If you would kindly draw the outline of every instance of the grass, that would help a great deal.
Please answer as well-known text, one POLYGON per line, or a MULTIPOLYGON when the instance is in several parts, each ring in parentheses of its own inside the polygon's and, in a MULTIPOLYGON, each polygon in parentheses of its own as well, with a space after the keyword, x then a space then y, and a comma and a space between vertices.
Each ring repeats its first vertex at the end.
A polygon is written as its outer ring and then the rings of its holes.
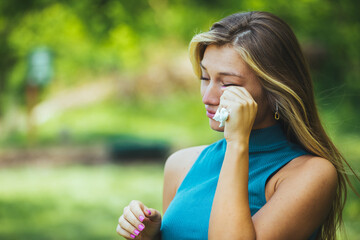
POLYGON ((0 239, 120 239, 115 231, 117 220, 125 206, 133 199, 140 199, 149 206, 161 209, 162 187, 162 165, 123 166, 111 165, 76 166, 56 168, 48 168, 36 167, 4 169, 0 171, 0 198, 0 239))
MULTIPOLYGON (((118 218, 121 214, 124 207, 133 199, 141 200, 148 206, 161 210, 163 166, 159 164, 123 165, 108 164, 101 165, 82 166, 78 165, 54 168, 34 167, 8 168, 0 170, 0 198, 0 239, 34 239, 38 240, 45 239, 120 239, 115 230, 118 218)), ((359 225, 359 218, 360 208, 358 198, 353 194, 349 194, 349 199, 345 211, 345 224, 349 239, 356 239, 360 236, 359 225)))

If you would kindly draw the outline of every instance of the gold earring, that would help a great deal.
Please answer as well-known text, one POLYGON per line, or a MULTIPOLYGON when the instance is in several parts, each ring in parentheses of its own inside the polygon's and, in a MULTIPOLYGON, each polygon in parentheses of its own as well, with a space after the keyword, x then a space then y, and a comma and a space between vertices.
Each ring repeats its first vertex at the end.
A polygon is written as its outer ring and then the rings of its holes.
POLYGON ((275 120, 279 120, 280 116, 279 118, 278 105, 277 101, 276 100, 276 111, 274 116, 275 120))

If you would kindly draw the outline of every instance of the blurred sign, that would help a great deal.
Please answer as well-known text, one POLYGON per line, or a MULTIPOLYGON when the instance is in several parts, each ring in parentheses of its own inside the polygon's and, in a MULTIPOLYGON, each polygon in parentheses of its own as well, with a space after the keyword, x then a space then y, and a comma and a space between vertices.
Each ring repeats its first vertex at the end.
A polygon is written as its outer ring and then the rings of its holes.
POLYGON ((47 85, 50 81, 52 77, 53 73, 52 61, 52 57, 51 53, 49 49, 45 47, 40 47, 35 49, 34 49, 30 55, 29 56, 28 65, 27 84, 33 86, 42 86, 47 85))

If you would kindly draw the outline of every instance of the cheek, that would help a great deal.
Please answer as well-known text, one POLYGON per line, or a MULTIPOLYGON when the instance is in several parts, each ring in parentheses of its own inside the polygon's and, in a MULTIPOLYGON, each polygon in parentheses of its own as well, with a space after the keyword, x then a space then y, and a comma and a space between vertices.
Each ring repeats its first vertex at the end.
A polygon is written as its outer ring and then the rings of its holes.
POLYGON ((265 119, 269 116, 272 115, 272 109, 267 100, 267 98, 263 97, 262 99, 261 97, 260 103, 258 105, 258 112, 257 114, 259 119, 265 119))
POLYGON ((260 87, 256 89, 252 95, 258 106, 258 114, 260 114, 264 112, 268 111, 269 105, 268 107, 268 102, 264 91, 263 91, 261 87, 260 87))
POLYGON ((204 95, 208 86, 208 82, 207 82, 203 80, 202 80, 200 84, 200 87, 201 95, 204 95))
POLYGON ((256 86, 244 86, 246 90, 247 90, 258 105, 258 107, 262 104, 264 100, 263 93, 262 89, 256 86))
POLYGON ((206 89, 203 85, 202 83, 200 87, 201 96, 204 96, 204 94, 206 90, 206 89))

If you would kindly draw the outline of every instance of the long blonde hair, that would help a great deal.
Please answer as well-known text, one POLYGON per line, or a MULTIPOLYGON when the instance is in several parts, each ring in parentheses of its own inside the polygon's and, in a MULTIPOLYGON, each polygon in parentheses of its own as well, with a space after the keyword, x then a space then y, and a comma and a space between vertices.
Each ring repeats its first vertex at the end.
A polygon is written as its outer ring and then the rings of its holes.
POLYGON ((317 239, 335 240, 337 228, 342 227, 342 212, 345 204, 347 191, 346 182, 353 188, 347 176, 347 171, 343 163, 360 180, 327 135, 321 123, 315 102, 312 80, 304 57, 299 44, 292 30, 284 21, 270 13, 254 11, 254 12, 237 13, 229 16, 212 25, 209 31, 195 35, 190 43, 189 49, 191 61, 196 75, 200 78, 201 74, 200 64, 207 46, 212 44, 220 46, 229 44, 235 48, 243 59, 253 70, 257 75, 266 93, 270 106, 274 106, 278 103, 278 111, 281 117, 280 122, 289 140, 299 144, 312 154, 329 160, 335 167, 338 173, 338 182, 337 193, 326 221, 321 225, 321 229, 317 239))

